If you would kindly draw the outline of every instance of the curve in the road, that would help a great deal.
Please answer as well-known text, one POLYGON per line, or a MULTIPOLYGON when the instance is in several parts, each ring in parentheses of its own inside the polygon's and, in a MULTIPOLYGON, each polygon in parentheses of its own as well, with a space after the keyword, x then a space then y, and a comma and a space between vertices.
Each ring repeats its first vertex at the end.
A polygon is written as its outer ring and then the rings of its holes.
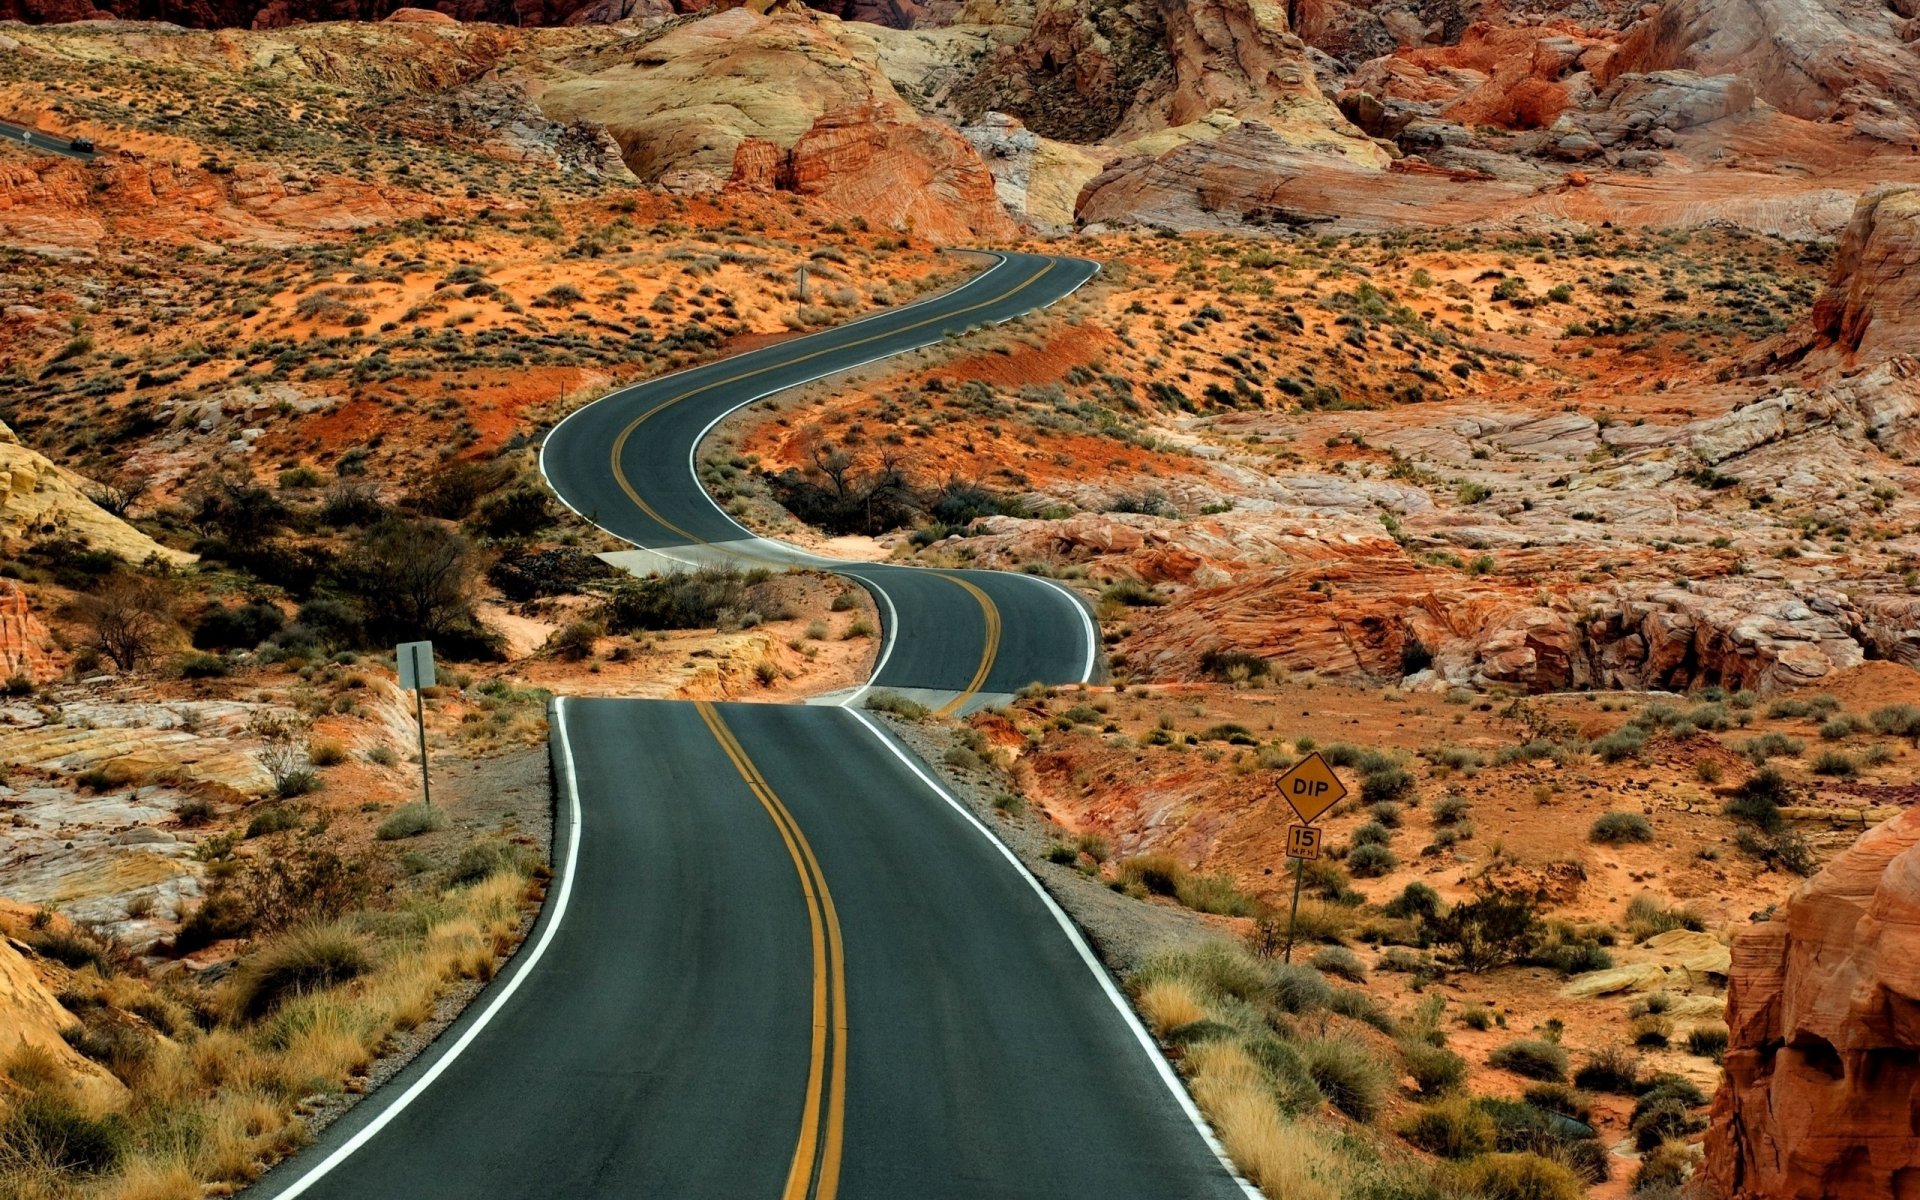
POLYGON ((96 151, 77 150, 73 147, 71 139, 0 119, 0 143, 16 145, 83 161, 91 161, 98 156, 96 151))
MULTIPOLYGON (((525 950, 432 1048, 260 1186, 278 1198, 631 1196, 787 1200, 1062 1200, 1246 1200, 1259 1194, 1236 1175, 1174 1072, 1071 920, 1017 856, 906 748, 852 700, 837 707, 563 699, 554 704, 558 885, 525 950)), ((1097 637, 1082 601, 1050 580, 1012 574, 838 562, 754 535, 731 520, 699 485, 694 459, 700 440, 728 413, 757 398, 1057 301, 1094 274, 1083 260, 1010 255, 954 292, 845 326, 615 392, 566 419, 545 441, 541 467, 567 504, 637 547, 634 565, 677 567, 720 561, 825 568, 857 580, 876 596, 887 630, 871 683, 921 694, 953 712, 1034 680, 1085 681, 1096 667, 1097 637)))

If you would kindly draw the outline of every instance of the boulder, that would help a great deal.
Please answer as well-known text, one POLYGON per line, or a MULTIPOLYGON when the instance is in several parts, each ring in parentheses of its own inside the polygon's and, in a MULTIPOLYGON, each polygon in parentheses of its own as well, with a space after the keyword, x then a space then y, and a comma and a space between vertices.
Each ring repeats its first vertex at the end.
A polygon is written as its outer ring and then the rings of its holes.
POLYGON ((1920 1093, 1920 810, 1909 809, 1867 833, 1804 886, 1774 918, 1740 933, 1733 947, 1728 1013, 1731 1042, 1707 1140, 1707 1174, 1719 1193, 1740 1200, 1901 1195, 1920 1174, 1920 1137, 1915 1137, 1911 1099, 1920 1093))
POLYGON ((57 677, 60 669, 51 649, 53 643, 51 633, 31 612, 24 592, 10 581, 0 579, 0 681, 23 678, 35 684, 57 677))
POLYGON ((86 494, 83 481, 22 444, 8 427, 0 423, 0 549, 30 541, 54 531, 138 563, 151 555, 174 563, 190 561, 194 557, 162 546, 151 538, 97 506, 86 494))

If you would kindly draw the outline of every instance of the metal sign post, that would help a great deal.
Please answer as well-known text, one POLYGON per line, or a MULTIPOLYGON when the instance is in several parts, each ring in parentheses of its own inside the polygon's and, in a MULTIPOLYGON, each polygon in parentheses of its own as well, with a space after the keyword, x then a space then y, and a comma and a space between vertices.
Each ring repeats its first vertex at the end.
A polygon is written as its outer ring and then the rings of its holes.
POLYGON ((423 689, 435 686, 436 678, 431 641, 418 641, 399 645, 395 648, 400 688, 413 691, 415 698, 419 753, 422 777, 423 800, 430 807, 431 801, 427 746, 424 725, 423 689))
POLYGON ((1322 834, 1312 823, 1346 796, 1347 789, 1324 759, 1316 751, 1284 773, 1278 781, 1279 791, 1303 822, 1289 826, 1287 856, 1293 859, 1295 882, 1289 916, 1283 961, 1290 963, 1305 863, 1320 859, 1322 834))

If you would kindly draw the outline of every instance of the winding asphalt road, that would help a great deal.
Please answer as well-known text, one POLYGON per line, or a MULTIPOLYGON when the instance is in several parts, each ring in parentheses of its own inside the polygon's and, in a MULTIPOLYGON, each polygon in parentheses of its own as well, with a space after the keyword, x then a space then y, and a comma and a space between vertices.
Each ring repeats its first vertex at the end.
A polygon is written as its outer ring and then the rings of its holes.
MULTIPOLYGON (((1012 853, 904 747, 859 707, 857 692, 838 705, 792 706, 566 699, 555 702, 552 740, 558 791, 555 889, 525 949, 427 1053, 256 1187, 268 1197, 646 1197, 729 1200, 939 1200, 970 1198, 1209 1200, 1258 1196, 1230 1172, 1194 1107, 1080 934, 1012 853)), ((722 415, 760 396, 1054 302, 1097 270, 1082 260, 1010 255, 963 287, 912 306, 617 392, 579 412, 548 435, 542 468, 567 503, 667 566, 718 560, 816 566, 854 577, 877 597, 886 627, 876 685, 918 691, 953 712, 1036 678, 1066 683, 1091 677, 1097 657, 1092 622, 1072 594, 1036 577, 832 562, 747 533, 704 496, 692 469, 699 440, 722 415)))
POLYGON ((97 156, 96 152, 74 150, 68 138, 46 134, 26 126, 0 120, 0 142, 17 145, 84 161, 90 161, 97 156))

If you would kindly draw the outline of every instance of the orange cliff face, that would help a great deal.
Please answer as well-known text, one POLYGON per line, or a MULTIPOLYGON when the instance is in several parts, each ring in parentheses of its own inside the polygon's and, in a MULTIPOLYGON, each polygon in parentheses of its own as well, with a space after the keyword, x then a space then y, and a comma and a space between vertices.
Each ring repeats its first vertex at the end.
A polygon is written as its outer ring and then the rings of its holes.
POLYGON ((1734 943, 1727 1019, 1732 1038, 1707 1140, 1707 1174, 1721 1193, 1736 1200, 1775 1200, 1907 1195, 1920 1175, 1920 1134, 1914 1126, 1913 1097, 1920 1092, 1920 810, 1909 809, 1862 836, 1788 902, 1784 912, 1739 934, 1734 943))

